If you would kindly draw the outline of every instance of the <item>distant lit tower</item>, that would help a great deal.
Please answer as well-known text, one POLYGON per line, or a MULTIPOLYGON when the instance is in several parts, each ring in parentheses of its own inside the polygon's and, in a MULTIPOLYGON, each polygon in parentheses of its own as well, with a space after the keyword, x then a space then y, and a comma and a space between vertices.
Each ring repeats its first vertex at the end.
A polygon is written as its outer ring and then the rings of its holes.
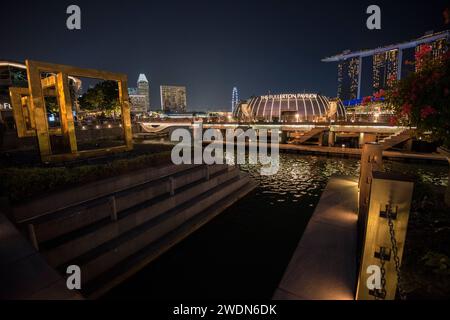
POLYGON ((140 74, 137 83, 137 94, 140 95, 145 96, 145 107, 147 111, 150 111, 150 96, 149 83, 145 74, 140 74))
POLYGON ((232 112, 234 111, 239 102, 238 90, 237 87, 233 87, 232 96, 232 112))

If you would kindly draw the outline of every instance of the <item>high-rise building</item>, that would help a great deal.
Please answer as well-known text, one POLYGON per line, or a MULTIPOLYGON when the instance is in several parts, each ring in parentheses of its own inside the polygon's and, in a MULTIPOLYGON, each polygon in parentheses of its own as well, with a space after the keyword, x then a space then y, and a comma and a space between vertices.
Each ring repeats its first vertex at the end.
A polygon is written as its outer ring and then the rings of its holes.
MULTIPOLYGON (((448 46, 447 39, 439 39, 437 40, 427 44, 419 45, 414 49, 417 53, 422 47, 426 45, 431 46, 431 52, 433 59, 437 60, 442 58, 446 51, 448 46)), ((418 71, 418 66, 416 63, 416 67, 415 70, 418 71)))
POLYGON ((140 74, 137 83, 137 94, 146 97, 145 99, 145 103, 146 111, 150 111, 150 96, 149 83, 145 74, 140 74))
POLYGON ((164 85, 160 87, 161 101, 161 107, 164 112, 171 113, 179 113, 186 112, 187 105, 186 92, 186 87, 182 86, 170 86, 164 85))
POLYGON ((237 87, 233 87, 232 96, 232 109, 231 111, 233 112, 238 104, 239 102, 238 90, 237 87))
POLYGON ((145 95, 141 95, 137 94, 137 90, 132 88, 131 91, 129 88, 129 95, 131 106, 131 113, 136 114, 140 114, 148 112, 147 101, 147 96, 145 95))
POLYGON ((373 60, 373 90, 376 91, 389 88, 392 82, 392 80, 396 80, 398 77, 398 55, 399 51, 396 49, 375 54, 374 53, 373 60))
POLYGON ((389 88, 391 81, 399 80, 405 77, 416 69, 418 64, 415 63, 414 52, 419 50, 422 45, 432 46, 432 54, 435 59, 439 59, 447 50, 448 42, 450 38, 450 30, 446 30, 438 33, 429 32, 419 38, 407 42, 399 43, 373 49, 364 50, 353 52, 347 50, 337 55, 323 59, 324 62, 338 62, 338 97, 343 100, 345 105, 351 105, 356 103, 360 103, 362 96, 362 87, 365 91, 365 85, 361 82, 366 79, 362 76, 364 59, 373 59, 371 80, 367 82, 369 94, 379 90, 389 88))
POLYGON ((359 73, 360 63, 360 58, 351 58, 340 61, 338 65, 338 97, 343 100, 348 100, 357 98, 358 94, 359 73))

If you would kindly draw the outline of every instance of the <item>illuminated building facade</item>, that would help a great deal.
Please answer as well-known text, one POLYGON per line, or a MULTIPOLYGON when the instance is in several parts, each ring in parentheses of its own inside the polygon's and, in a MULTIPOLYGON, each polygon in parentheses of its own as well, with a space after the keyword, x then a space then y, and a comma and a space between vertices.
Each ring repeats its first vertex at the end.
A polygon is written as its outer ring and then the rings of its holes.
MULTIPOLYGON (((425 44, 431 46, 431 53, 434 60, 436 60, 441 59, 447 50, 448 46, 447 39, 439 39, 437 40, 432 42, 428 44, 425 44)), ((423 45, 420 45, 415 48, 416 53, 420 50, 423 45)), ((417 64, 415 70, 418 71, 417 64)))
POLYGON ((164 85, 160 87, 161 101, 161 107, 163 112, 170 113, 181 113, 186 112, 187 106, 186 87, 182 86, 168 86, 164 85))
POLYGON ((150 111, 150 96, 149 83, 145 74, 140 74, 138 78, 137 84, 137 88, 129 88, 128 93, 130 98, 131 106, 131 113, 145 113, 150 111))
POLYGON ((360 58, 352 58, 340 61, 338 65, 338 97, 343 100, 357 99, 358 95, 359 88, 358 86, 359 80, 360 58))
POLYGON ((146 77, 145 74, 140 74, 138 78, 137 85, 137 95, 146 97, 145 98, 145 107, 146 111, 150 111, 150 97, 149 82, 146 77))
POLYGON ((144 113, 148 112, 147 95, 131 94, 129 95, 131 106, 131 113, 135 114, 144 113))
POLYGON ((346 119, 346 112, 344 107, 340 101, 333 101, 324 96, 316 94, 303 94, 284 94, 260 96, 254 97, 247 101, 239 103, 233 113, 233 117, 241 121, 286 122, 314 122, 334 120, 340 121, 346 119))
POLYGON ((396 49, 380 53, 374 54, 373 59, 373 90, 378 91, 381 89, 386 89, 390 87, 391 83, 399 77, 398 72, 399 67, 398 64, 398 54, 399 50, 396 49))
POLYGON ((232 93, 232 112, 234 111, 239 101, 238 92, 238 91, 237 87, 234 87, 232 93))
POLYGON ((389 88, 390 81, 401 79, 414 71, 414 62, 414 57, 409 62, 409 51, 419 50, 421 45, 431 45, 433 57, 437 59, 445 53, 450 35, 450 31, 446 31, 435 33, 428 33, 422 37, 411 41, 372 49, 353 52, 347 50, 342 53, 322 60, 324 62, 338 62, 338 98, 344 101, 344 105, 350 105, 355 103, 359 103, 362 97, 362 79, 363 61, 369 58, 373 58, 371 83, 367 93, 370 95, 379 90, 389 88))

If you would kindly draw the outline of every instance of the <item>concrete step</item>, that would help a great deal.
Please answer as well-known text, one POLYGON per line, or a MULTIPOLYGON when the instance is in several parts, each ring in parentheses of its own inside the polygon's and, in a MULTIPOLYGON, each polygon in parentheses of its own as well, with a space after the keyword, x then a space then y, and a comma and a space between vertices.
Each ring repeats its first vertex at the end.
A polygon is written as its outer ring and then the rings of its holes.
POLYGON ((44 217, 57 211, 83 204, 113 193, 118 192, 152 181, 167 177, 190 168, 196 167, 196 165, 184 165, 180 166, 168 165, 153 167, 135 171, 135 172, 100 180, 87 184, 53 193, 30 200, 14 206, 12 214, 13 222, 17 224, 27 223, 40 217, 44 217))
POLYGON ((379 144, 380 143, 384 151, 395 146, 412 138, 412 130, 407 129, 409 130, 400 131, 384 139, 380 140, 379 144))
POLYGON ((307 132, 303 135, 294 140, 295 143, 300 144, 307 142, 309 140, 315 136, 325 131, 327 129, 323 128, 314 128, 307 132))
POLYGON ((237 201, 244 197, 256 188, 257 183, 250 181, 243 186, 221 200, 212 205, 185 222, 177 228, 168 233, 125 259, 83 286, 83 293, 85 297, 92 299, 96 299, 104 294, 139 271, 175 245, 206 224, 237 201))
MULTIPOLYGON (((171 192, 171 183, 173 183, 173 188, 178 189, 187 185, 205 178, 206 174, 205 170, 207 166, 197 166, 195 167, 187 167, 183 170, 176 173, 170 177, 166 176, 157 179, 144 182, 140 184, 121 191, 103 195, 102 197, 95 199, 41 216, 28 220, 26 224, 32 224, 35 232, 35 236, 38 243, 45 242, 111 217, 113 211, 120 212, 137 205, 142 202, 150 200, 171 192)), ((210 175, 227 170, 227 166, 210 166, 210 175)))
POLYGON ((106 222, 91 226, 82 232, 78 232, 71 237, 66 236, 56 244, 48 244, 42 252, 51 265, 56 267, 85 253, 93 248, 97 247, 146 222, 157 217, 162 214, 181 205, 202 194, 238 176, 239 172, 237 168, 230 169, 232 170, 219 171, 212 175, 209 180, 196 181, 189 185, 184 186, 180 189, 171 197, 169 193, 164 197, 159 197, 142 203, 132 208, 119 212, 117 222, 109 219, 106 222))
MULTIPOLYGON (((80 266, 83 272, 82 281, 84 285, 96 278, 131 255, 136 253, 165 235, 181 226, 187 221, 191 219, 204 210, 216 204, 228 196, 246 185, 250 182, 248 176, 238 176, 231 180, 225 185, 220 185, 208 191, 200 196, 193 198, 189 201, 152 219, 108 242, 67 263, 69 265, 74 264, 80 266)), ((63 265, 61 270, 66 269, 63 265)))

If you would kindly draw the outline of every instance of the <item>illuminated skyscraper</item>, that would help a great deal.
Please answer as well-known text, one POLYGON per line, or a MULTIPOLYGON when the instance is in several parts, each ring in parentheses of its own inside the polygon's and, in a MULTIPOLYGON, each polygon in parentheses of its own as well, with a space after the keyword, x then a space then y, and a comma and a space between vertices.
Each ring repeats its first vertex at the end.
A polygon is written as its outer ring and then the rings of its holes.
POLYGON ((441 59, 447 50, 448 42, 447 44, 447 39, 440 39, 435 41, 431 44, 432 46, 432 50, 433 58, 435 59, 441 59))
POLYGON ((238 91, 237 87, 234 87, 232 93, 232 112, 234 111, 236 107, 239 102, 238 91))
POLYGON ((351 101, 356 98, 360 99, 362 88, 366 91, 365 87, 361 83, 363 79, 362 75, 363 65, 363 59, 372 57, 373 61, 372 70, 372 81, 366 83, 371 86, 368 90, 370 94, 381 89, 389 88, 391 81, 402 79, 412 72, 414 72, 414 50, 418 51, 422 45, 432 46, 432 54, 435 59, 441 58, 446 51, 450 37, 450 30, 446 30, 438 33, 429 32, 419 38, 407 42, 399 43, 377 48, 352 52, 348 50, 336 55, 322 59, 325 62, 338 62, 338 96, 347 106, 359 102, 357 101, 351 101))
POLYGON ((389 88, 391 81, 398 78, 398 56, 399 50, 395 49, 393 50, 387 51, 379 53, 373 55, 373 90, 376 91, 389 88))
POLYGON ((181 113, 186 111, 187 106, 186 91, 186 87, 182 86, 160 86, 161 100, 161 107, 164 112, 173 113, 171 112, 177 113, 181 113))
POLYGON ((145 75, 146 74, 140 74, 137 83, 137 95, 144 96, 145 96, 145 105, 146 111, 150 111, 150 96, 149 83, 145 75))
POLYGON ((356 99, 359 94, 359 79, 360 71, 359 73, 360 65, 360 58, 351 58, 349 59, 341 60, 338 65, 338 97, 343 100, 347 100, 356 99))
MULTIPOLYGON (((437 40, 432 42, 428 44, 418 45, 415 49, 416 53, 420 50, 422 46, 427 46, 425 45, 431 46, 432 50, 431 52, 432 54, 433 59, 437 60, 442 58, 445 53, 447 50, 447 45, 448 47, 447 40, 445 39, 439 39, 437 40)), ((417 64, 416 65, 416 71, 418 71, 417 64)))

